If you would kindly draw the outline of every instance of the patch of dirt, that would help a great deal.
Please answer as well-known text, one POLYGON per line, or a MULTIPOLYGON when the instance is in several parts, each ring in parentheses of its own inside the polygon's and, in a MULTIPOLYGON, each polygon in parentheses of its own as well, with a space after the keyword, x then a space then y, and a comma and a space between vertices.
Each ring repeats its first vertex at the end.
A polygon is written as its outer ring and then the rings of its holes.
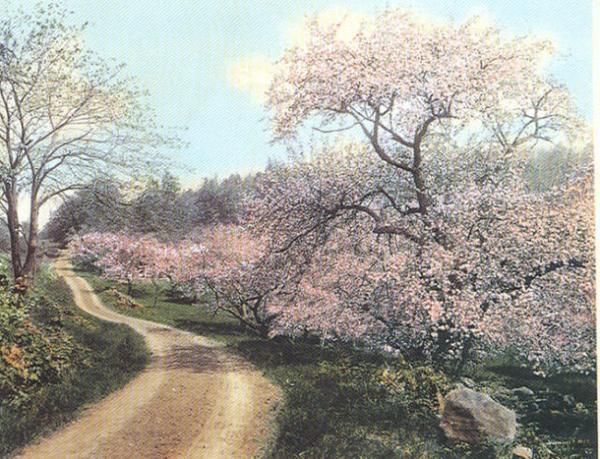
POLYGON ((221 344, 203 337, 151 322, 122 315, 105 307, 86 281, 74 274, 67 259, 61 256, 56 263, 57 271, 72 289, 77 306, 87 312, 108 321, 127 324, 144 337, 152 354, 151 363, 142 373, 120 390, 113 393, 100 402, 86 409, 79 418, 48 437, 26 447, 17 458, 115 458, 251 458, 259 455, 270 433, 273 416, 280 397, 280 391, 246 361, 226 351, 221 344))

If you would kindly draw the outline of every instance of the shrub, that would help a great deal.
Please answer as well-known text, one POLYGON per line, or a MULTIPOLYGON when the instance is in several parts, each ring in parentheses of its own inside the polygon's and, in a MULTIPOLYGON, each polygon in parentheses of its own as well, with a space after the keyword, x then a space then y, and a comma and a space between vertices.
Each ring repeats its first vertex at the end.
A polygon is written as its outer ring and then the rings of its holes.
POLYGON ((0 289, 0 398, 4 406, 21 407, 31 404, 36 394, 42 390, 46 385, 56 383, 70 376, 73 371, 73 361, 83 359, 86 349, 74 342, 73 338, 61 328, 64 313, 49 300, 39 295, 32 295, 25 298, 12 292, 3 278, 3 285, 0 289), (35 311, 45 311, 44 315, 53 318, 41 326, 35 319, 35 311))

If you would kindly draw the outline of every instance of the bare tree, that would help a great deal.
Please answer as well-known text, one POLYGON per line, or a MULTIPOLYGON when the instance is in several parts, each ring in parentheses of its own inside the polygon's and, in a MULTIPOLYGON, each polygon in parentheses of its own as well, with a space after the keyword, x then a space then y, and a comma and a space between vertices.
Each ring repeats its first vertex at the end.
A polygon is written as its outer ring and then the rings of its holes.
POLYGON ((26 286, 30 283, 35 262, 38 237, 40 208, 51 199, 64 193, 82 188, 89 182, 103 176, 122 177, 145 170, 158 159, 155 148, 164 144, 165 139, 157 135, 153 113, 144 103, 144 93, 137 88, 130 78, 121 77, 123 66, 105 60, 83 47, 81 35, 86 26, 69 25, 69 13, 56 4, 37 8, 33 16, 20 12, 6 15, 0 21, 0 177, 2 185, 1 206, 10 237, 12 269, 16 280, 26 286), (28 229, 24 232, 18 206, 25 199, 29 200, 28 229), (26 248, 23 254, 19 247, 23 240, 26 248))

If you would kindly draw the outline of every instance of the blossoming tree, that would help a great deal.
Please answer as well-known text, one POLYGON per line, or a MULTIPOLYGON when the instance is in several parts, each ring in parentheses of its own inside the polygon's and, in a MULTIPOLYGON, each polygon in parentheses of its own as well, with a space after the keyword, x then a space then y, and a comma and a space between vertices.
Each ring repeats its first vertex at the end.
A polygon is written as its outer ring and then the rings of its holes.
POLYGON ((386 346, 443 363, 451 363, 458 372, 474 355, 514 350, 541 369, 574 368, 588 371, 594 364, 593 277, 594 273, 591 174, 584 171, 566 187, 542 194, 528 192, 516 170, 491 176, 483 171, 496 170, 499 164, 480 159, 467 162, 464 150, 459 151, 463 158, 451 156, 461 166, 456 173, 472 174, 478 170, 479 180, 470 181, 463 177, 446 194, 440 191, 430 209, 438 229, 432 236, 414 240, 396 235, 373 234, 371 219, 358 212, 332 218, 328 208, 338 201, 377 184, 377 170, 369 169, 369 164, 379 166, 380 161, 363 162, 367 154, 331 150, 310 161, 290 164, 262 178, 263 198, 255 203, 256 221, 282 251, 292 250, 311 252, 311 259, 293 292, 272 305, 277 316, 274 329, 286 333, 310 332, 343 339, 358 339, 376 347, 386 346))
POLYGON ((202 272, 204 287, 213 293, 216 307, 237 318, 244 327, 264 336, 274 332, 273 326, 282 309, 281 305, 289 300, 294 289, 300 279, 306 263, 302 258, 291 253, 280 253, 274 250, 271 239, 260 231, 253 231, 250 226, 219 225, 213 228, 207 228, 202 234, 202 239, 207 251, 206 266, 202 272))
POLYGON ((373 219, 375 233, 418 237, 403 224, 389 223, 385 215, 378 214, 364 202, 376 197, 387 202, 397 216, 426 215, 433 199, 426 170, 428 158, 435 156, 440 135, 448 142, 459 138, 459 133, 469 133, 477 126, 494 137, 507 155, 530 142, 551 140, 557 137, 563 127, 576 124, 568 92, 539 71, 544 56, 552 51, 550 43, 529 38, 505 39, 498 30, 482 24, 475 18, 460 25, 431 23, 402 10, 388 10, 376 17, 372 23, 365 22, 352 38, 337 34, 341 24, 322 24, 316 18, 308 23, 308 37, 304 46, 295 46, 287 49, 280 61, 269 92, 268 107, 272 111, 274 138, 285 139, 295 136, 300 126, 312 120, 319 123, 318 130, 324 132, 352 130, 362 133, 380 160, 403 180, 404 196, 385 189, 371 190, 369 195, 357 197, 336 211, 355 211, 364 213, 373 219))
POLYGON ((88 259, 101 269, 103 275, 119 282, 124 282, 127 286, 127 293, 132 294, 133 282, 146 278, 149 272, 148 265, 149 260, 148 249, 151 245, 150 241, 122 233, 117 234, 109 233, 90 233, 75 241, 74 246, 76 259, 88 259))
POLYGON ((135 281, 150 281, 154 286, 154 306, 156 303, 160 287, 159 281, 168 280, 174 284, 195 286, 201 277, 206 260, 204 247, 190 239, 186 239, 175 242, 162 242, 152 235, 133 235, 122 233, 89 233, 73 241, 73 249, 74 257, 81 261, 88 261, 101 269, 104 276, 117 281, 126 283, 130 295, 135 281))
POLYGON ((523 181, 520 161, 527 152, 543 143, 563 141, 582 127, 575 114, 567 90, 540 71, 543 57, 552 51, 550 43, 529 38, 509 38, 474 18, 460 25, 426 22, 402 10, 389 10, 364 23, 354 35, 339 34, 340 24, 324 24, 315 19, 309 22, 306 43, 288 48, 280 60, 268 97, 275 139, 291 139, 308 122, 324 134, 346 131, 365 138, 367 147, 354 142, 313 153, 313 161, 300 161, 276 171, 263 180, 265 201, 257 211, 284 252, 318 236, 323 243, 349 237, 354 242, 342 250, 320 250, 325 259, 318 262, 304 300, 289 306, 292 317, 321 317, 311 325, 317 330, 331 326, 344 310, 351 329, 372 337, 385 329, 388 343, 405 350, 408 345, 437 358, 454 360, 460 369, 474 351, 529 343, 521 350, 527 358, 549 364, 553 358, 549 348, 569 350, 567 354, 556 353, 555 361, 572 363, 590 351, 590 336, 594 331, 589 293, 592 288, 593 257, 588 185, 574 204, 572 197, 585 178, 572 188, 538 195, 529 192, 523 181), (562 307, 576 318, 580 328, 571 331, 569 320, 553 321, 562 307), (342 267, 341 274, 324 275, 318 264, 342 267), (566 342, 564 337, 578 329, 581 340, 566 342), (573 289, 575 279, 585 279, 583 293, 573 289), (527 320, 525 310, 536 318, 527 320))

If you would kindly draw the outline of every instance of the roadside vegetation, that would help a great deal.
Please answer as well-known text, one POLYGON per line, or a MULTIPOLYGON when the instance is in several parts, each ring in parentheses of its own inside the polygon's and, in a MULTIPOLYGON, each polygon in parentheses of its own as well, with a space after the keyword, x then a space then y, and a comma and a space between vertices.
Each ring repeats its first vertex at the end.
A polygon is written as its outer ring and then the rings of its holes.
POLYGON ((47 434, 74 417, 85 405, 98 401, 112 391, 122 386, 146 366, 148 357, 143 339, 127 326, 102 322, 75 307, 69 288, 55 273, 50 266, 43 265, 38 274, 36 284, 24 297, 13 294, 6 271, 0 277, 0 347, 3 355, 0 361, 0 456, 4 457, 40 435, 47 434))
POLYGON ((431 20, 401 8, 387 8, 352 25, 317 14, 306 19, 303 45, 289 44, 277 58, 264 100, 271 140, 287 148, 291 154, 254 174, 205 181, 199 189, 186 192, 167 170, 166 152, 182 143, 158 124, 145 92, 119 65, 87 49, 82 38, 86 25, 72 24, 70 12, 52 2, 27 13, 9 12, 0 20, 0 138, 3 142, 0 216, 6 226, 0 240, 12 276, 0 276, 0 445, 6 452, 71 417, 79 407, 121 385, 144 366, 147 357, 141 339, 124 327, 104 324, 76 310, 65 286, 46 268, 40 268, 42 239, 64 244, 106 302, 121 311, 218 339, 259 367, 283 388, 285 401, 278 418, 279 430, 270 454, 275 458, 385 457, 444 458, 511 457, 513 446, 523 446, 525 458, 594 457, 597 450, 595 382, 596 360, 594 200, 591 133, 567 87, 544 69, 556 51, 551 42, 535 35, 516 36, 476 17, 459 22, 431 20), (63 201, 43 230, 40 226, 40 208, 61 196, 63 201), (19 204, 28 197, 28 212, 19 204))
POLYGON ((273 458, 449 458, 481 458, 512 457, 510 451, 492 444, 475 447, 464 444, 448 445, 439 431, 440 396, 458 384, 466 383, 486 392, 518 412, 522 424, 517 441, 532 447, 539 458, 582 458, 595 457, 597 446, 595 414, 596 413, 595 376, 566 375, 544 378, 517 364, 508 356, 467 368, 462 377, 454 377, 416 360, 410 361, 401 357, 369 352, 342 343, 296 338, 265 339, 244 331, 237 321, 221 311, 214 312, 206 301, 192 304, 172 298, 166 285, 154 307, 154 287, 149 283, 136 283, 132 289, 131 299, 136 307, 121 302, 127 294, 127 285, 112 282, 88 271, 79 270, 78 274, 85 277, 106 304, 126 315, 155 321, 216 339, 257 366, 283 390, 284 402, 277 416, 277 434, 266 457, 273 458), (518 390, 525 385, 536 395, 525 398, 518 390))

